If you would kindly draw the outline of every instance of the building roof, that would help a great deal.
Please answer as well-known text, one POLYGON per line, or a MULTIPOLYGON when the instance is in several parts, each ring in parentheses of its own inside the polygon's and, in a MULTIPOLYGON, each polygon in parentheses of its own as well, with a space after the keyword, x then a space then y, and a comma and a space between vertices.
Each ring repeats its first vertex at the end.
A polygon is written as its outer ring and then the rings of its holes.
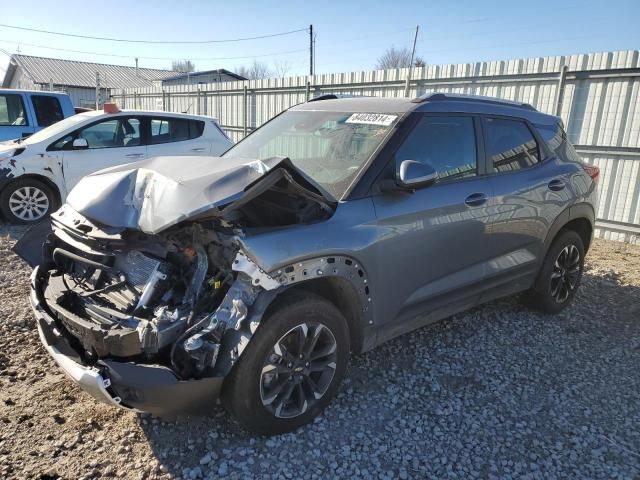
POLYGON ((172 77, 162 79, 165 80, 175 80, 185 78, 195 78, 199 76, 204 75, 217 74, 230 76, 238 80, 247 80, 247 78, 225 69, 217 69, 215 70, 201 71, 186 73, 180 73, 172 77))
POLYGON ((135 66, 125 66, 31 56, 19 54, 13 54, 2 85, 8 87, 15 72, 18 67, 22 68, 26 76, 37 84, 47 84, 51 82, 55 85, 93 88, 96 84, 96 72, 100 73, 102 87, 111 88, 146 87, 153 87, 153 81, 162 80, 176 76, 176 72, 168 70, 141 68, 137 68, 137 76, 135 66))

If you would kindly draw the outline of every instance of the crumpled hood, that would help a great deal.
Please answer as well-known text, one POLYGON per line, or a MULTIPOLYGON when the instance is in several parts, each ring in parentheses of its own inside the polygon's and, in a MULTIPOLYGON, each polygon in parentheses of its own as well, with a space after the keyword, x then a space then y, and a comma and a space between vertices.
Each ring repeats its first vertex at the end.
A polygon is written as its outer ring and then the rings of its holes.
POLYGON ((82 179, 67 197, 67 205, 89 219, 106 226, 139 230, 151 234, 157 233, 184 220, 226 205, 242 198, 245 190, 270 171, 281 166, 302 176, 322 194, 326 193, 292 165, 289 159, 278 157, 261 160, 233 158, 190 156, 153 158, 100 171, 82 179))

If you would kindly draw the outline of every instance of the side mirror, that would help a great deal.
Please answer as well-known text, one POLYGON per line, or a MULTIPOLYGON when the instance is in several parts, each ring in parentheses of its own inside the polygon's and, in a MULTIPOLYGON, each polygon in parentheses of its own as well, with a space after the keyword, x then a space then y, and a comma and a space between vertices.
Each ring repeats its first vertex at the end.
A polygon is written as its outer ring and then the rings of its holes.
POLYGON ((434 168, 431 165, 413 160, 404 160, 400 165, 399 174, 397 178, 397 183, 400 188, 413 190, 433 184, 437 180, 438 175, 434 168))
POLYGON ((77 138, 73 141, 72 145, 73 149, 87 149, 89 146, 87 140, 83 138, 77 138))

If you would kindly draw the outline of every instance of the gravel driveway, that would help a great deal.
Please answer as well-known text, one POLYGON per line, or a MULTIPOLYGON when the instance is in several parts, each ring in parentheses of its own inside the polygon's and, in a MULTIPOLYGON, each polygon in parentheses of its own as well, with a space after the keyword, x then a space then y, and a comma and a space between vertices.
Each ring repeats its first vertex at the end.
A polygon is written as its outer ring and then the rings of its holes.
POLYGON ((590 251, 583 284, 572 308, 557 316, 541 315, 525 309, 513 298, 497 301, 401 337, 369 353, 352 359, 351 367, 338 397, 317 421, 296 433, 274 438, 255 437, 242 430, 218 407, 206 418, 186 418, 168 421, 102 406, 67 381, 40 346, 27 299, 29 268, 8 250, 23 229, 0 224, 0 478, 221 478, 473 478, 640 478, 640 247, 598 240, 590 251))

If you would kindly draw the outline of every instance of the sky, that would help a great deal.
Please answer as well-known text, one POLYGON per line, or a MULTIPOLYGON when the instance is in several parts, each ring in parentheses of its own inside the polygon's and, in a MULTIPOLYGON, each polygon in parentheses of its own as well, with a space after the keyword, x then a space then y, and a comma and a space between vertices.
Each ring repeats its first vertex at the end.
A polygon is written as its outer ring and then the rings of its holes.
POLYGON ((4 76, 9 54, 14 53, 135 66, 135 56, 141 67, 170 68, 173 59, 191 59, 199 70, 223 68, 233 70, 256 59, 275 69, 276 65, 288 75, 303 75, 309 72, 309 35, 307 30, 311 23, 316 34, 316 73, 370 70, 387 47, 411 47, 417 24, 419 29, 416 53, 430 65, 632 49, 640 49, 640 0, 577 1, 539 0, 531 2, 479 0, 441 1, 424 0, 366 1, 332 1, 225 2, 197 0, 177 2, 173 0, 88 2, 38 0, 2 1, 0 24, 66 33, 132 40, 175 41, 226 40, 305 30, 294 33, 253 40, 199 44, 146 44, 83 39, 26 31, 0 26, 0 79, 4 76))

